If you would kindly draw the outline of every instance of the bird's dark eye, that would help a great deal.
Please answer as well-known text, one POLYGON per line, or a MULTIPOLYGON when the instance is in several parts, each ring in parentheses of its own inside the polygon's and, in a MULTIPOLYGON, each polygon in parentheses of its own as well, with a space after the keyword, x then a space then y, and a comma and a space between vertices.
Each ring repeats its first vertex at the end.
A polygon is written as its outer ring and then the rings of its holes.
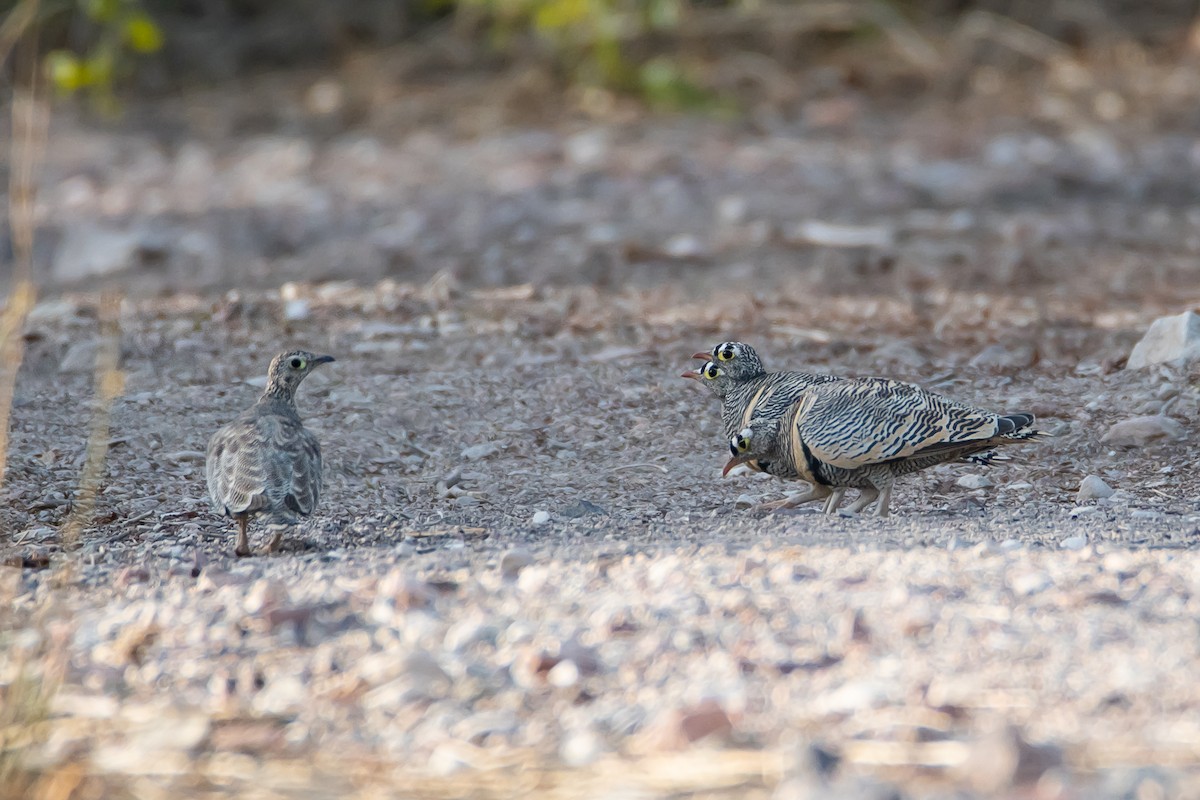
POLYGON ((743 434, 739 433, 731 440, 730 450, 734 456, 741 455, 748 451, 750 444, 748 437, 743 434))
POLYGON ((703 377, 709 380, 715 380, 720 374, 720 370, 711 362, 707 362, 702 369, 701 373, 703 377))
POLYGON ((718 359, 722 361, 728 361, 733 359, 735 355, 735 350, 733 346, 726 344, 717 354, 718 359))
POLYGON ((292 369, 301 370, 305 367, 306 363, 305 359, 298 357, 293 357, 289 362, 292 369))

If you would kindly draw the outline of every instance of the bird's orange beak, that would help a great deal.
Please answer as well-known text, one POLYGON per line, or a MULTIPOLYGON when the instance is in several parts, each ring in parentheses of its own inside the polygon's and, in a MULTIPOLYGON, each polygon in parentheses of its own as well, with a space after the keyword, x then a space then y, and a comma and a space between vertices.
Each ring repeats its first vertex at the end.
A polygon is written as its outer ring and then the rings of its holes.
POLYGON ((690 379, 699 380, 701 376, 699 372, 693 370, 689 370, 682 373, 680 377, 690 379))
POLYGON ((746 463, 753 460, 753 456, 745 455, 732 457, 725 465, 722 471, 722 478, 726 477, 729 472, 738 465, 746 463))
POLYGON ((712 360, 712 354, 709 352, 698 352, 700 353, 695 353, 690 357, 693 359, 708 360, 712 360))

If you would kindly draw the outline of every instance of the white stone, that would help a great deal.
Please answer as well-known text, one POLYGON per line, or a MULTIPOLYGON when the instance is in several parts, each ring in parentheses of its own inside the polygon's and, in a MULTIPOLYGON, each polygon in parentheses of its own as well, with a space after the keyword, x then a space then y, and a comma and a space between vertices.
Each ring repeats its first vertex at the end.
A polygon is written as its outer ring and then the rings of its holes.
POLYGON ((571 659, 564 659, 554 666, 547 674, 547 681, 552 685, 559 688, 568 688, 575 685, 578 681, 580 677, 580 670, 577 664, 571 659))
POLYGON ((1162 317, 1154 321, 1146 333, 1133 349, 1127 361, 1127 369, 1138 369, 1159 363, 1172 362, 1186 362, 1200 358, 1200 316, 1190 310, 1177 315, 1162 317))
POLYGON ((475 445, 465 448, 462 452, 462 457, 469 461, 480 460, 494 454, 502 449, 501 444, 494 442, 488 442, 475 445))
POLYGON ((1076 551, 1083 549, 1087 544, 1088 541, 1086 535, 1081 534, 1065 538, 1060 541, 1059 545, 1062 549, 1076 551))
POLYGON ((502 557, 500 563, 500 569, 503 577, 509 579, 515 579, 522 570, 534 562, 534 556, 528 551, 521 548, 516 548, 505 553, 502 557))
POLYGON ((1088 475, 1081 482, 1076 499, 1077 504, 1082 504, 1092 500, 1096 500, 1108 498, 1114 493, 1114 489, 1098 476, 1094 475, 1088 475))
POLYGON ((310 306, 308 300, 301 298, 296 298, 285 301, 283 311, 284 318, 288 321, 302 321, 308 319, 310 315, 310 306))
POLYGON ((1130 418, 1112 425, 1101 442, 1119 446, 1142 446, 1159 439, 1181 441, 1187 438, 1186 432, 1182 425, 1174 419, 1161 415, 1151 415, 1130 418))
POLYGON ((970 490, 984 489, 994 486, 993 480, 983 475, 973 474, 969 474, 960 477, 956 482, 958 486, 970 490))
POLYGON ((602 745, 598 736, 590 731, 576 731, 568 734, 565 738, 560 748, 560 756, 565 764, 571 767, 578 768, 584 767, 594 762, 601 755, 602 745))
POLYGON ((54 280, 67 282, 114 273, 130 267, 133 263, 139 244, 139 236, 136 232, 119 230, 88 222, 83 222, 67 228, 63 239, 54 256, 52 270, 54 280))
POLYGON ((1053 587, 1053 581, 1046 573, 1038 571, 1021 572, 1010 579, 1010 586, 1013 592, 1020 596, 1029 596, 1053 587))
POLYGON ((90 372, 95 369, 96 356, 99 344, 96 340, 74 342, 69 346, 59 366, 60 373, 69 373, 90 372))
POLYGON ((594 129, 584 131, 568 137, 564 143, 564 154, 567 161, 576 167, 585 168, 597 168, 608 158, 609 148, 608 135, 602 130, 594 129))
POLYGON ((550 513, 544 510, 538 510, 532 515, 531 524, 535 527, 540 527, 547 524, 550 520, 550 513))

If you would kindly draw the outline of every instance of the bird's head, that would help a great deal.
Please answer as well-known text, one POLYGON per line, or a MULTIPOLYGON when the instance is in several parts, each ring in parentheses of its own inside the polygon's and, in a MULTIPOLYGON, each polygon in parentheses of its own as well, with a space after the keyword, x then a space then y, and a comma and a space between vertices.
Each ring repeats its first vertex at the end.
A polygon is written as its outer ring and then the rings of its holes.
POLYGON ((694 353, 693 358, 711 361, 717 365, 731 381, 738 382, 754 378, 766 372, 758 353, 749 345, 739 342, 727 341, 714 346, 710 352, 694 353))
POLYGON ((703 385, 719 397, 724 396, 728 390, 730 383, 724 370, 711 361, 707 361, 699 369, 683 372, 681 377, 695 380, 703 385))
POLYGON ((733 468, 741 464, 761 459, 769 453, 773 446, 771 423, 763 420, 756 420, 733 436, 730 440, 730 446, 731 457, 724 467, 722 473, 722 477, 726 476, 733 468))
POLYGON ((332 355, 318 355, 302 350, 289 350, 278 355, 272 360, 269 370, 266 394, 277 396, 292 396, 303 379, 319 365, 336 361, 332 355))

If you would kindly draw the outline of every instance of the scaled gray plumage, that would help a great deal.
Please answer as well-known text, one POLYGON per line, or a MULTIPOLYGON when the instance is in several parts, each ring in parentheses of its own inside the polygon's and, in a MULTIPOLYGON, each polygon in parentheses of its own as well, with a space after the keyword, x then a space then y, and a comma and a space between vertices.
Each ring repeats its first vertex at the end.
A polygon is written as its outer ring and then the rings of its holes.
POLYGON ((1024 413, 1001 415, 954 401, 911 384, 879 378, 862 378, 823 384, 803 393, 784 415, 757 418, 731 438, 732 456, 724 471, 753 459, 772 464, 772 474, 809 480, 817 493, 830 497, 825 511, 833 511, 845 488, 862 488, 863 494, 851 509, 857 511, 874 501, 876 515, 887 516, 895 478, 949 461, 964 460, 985 464, 995 459, 994 447, 1038 438, 1033 415, 1024 413))
POLYGON ((322 463, 319 443, 313 434, 305 429, 295 406, 295 392, 302 381, 316 366, 334 361, 334 357, 295 350, 279 354, 271 362, 266 389, 255 405, 216 432, 207 447, 206 477, 210 497, 219 512, 238 521, 239 531, 235 553, 240 556, 250 555, 247 531, 249 519, 258 515, 264 518, 272 535, 266 547, 268 553, 277 547, 285 530, 299 523, 299 517, 310 515, 318 503, 321 487, 322 463))

